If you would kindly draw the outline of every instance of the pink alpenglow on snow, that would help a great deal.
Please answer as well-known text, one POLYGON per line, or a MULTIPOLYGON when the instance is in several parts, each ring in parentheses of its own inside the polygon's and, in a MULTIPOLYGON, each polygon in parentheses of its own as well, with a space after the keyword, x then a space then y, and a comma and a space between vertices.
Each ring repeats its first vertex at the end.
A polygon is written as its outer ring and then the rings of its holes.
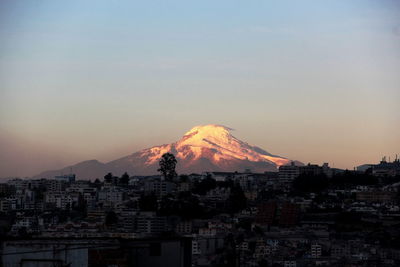
MULTIPOLYGON (((179 141, 172 143, 141 150, 128 156, 106 163, 95 161, 82 162, 72 167, 81 179, 88 179, 95 174, 102 175, 107 172, 111 172, 116 175, 120 175, 126 171, 130 174, 135 175, 148 175, 157 174, 158 164, 159 160, 163 154, 168 152, 174 154, 178 161, 177 170, 179 174, 201 173, 207 171, 221 171, 232 172, 236 171, 241 172, 248 168, 253 172, 276 171, 279 166, 289 164, 291 160, 280 156, 274 155, 258 147, 250 145, 238 139, 231 134, 232 129, 221 125, 210 124, 208 125, 196 126, 186 133, 179 141)), ((53 175, 52 171, 40 174, 41 178, 53 175)), ((58 173, 63 170, 57 170, 58 173)))

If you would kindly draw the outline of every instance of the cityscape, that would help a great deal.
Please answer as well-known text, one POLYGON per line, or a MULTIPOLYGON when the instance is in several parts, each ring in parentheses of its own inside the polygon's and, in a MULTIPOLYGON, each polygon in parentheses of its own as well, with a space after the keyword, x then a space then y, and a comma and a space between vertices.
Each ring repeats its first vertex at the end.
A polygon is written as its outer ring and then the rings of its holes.
POLYGON ((361 267, 399 267, 400 260, 400 0, 395 0, 254 0, 250 1, 214 0, 189 1, 181 0, 67 0, 0 0, 0 267, 361 267))
POLYGON ((73 174, 58 175, 51 179, 12 179, 0 184, 0 225, 2 266, 18 266, 23 263, 41 266, 280 266, 288 267, 303 266, 396 266, 400 264, 400 160, 396 157, 391 163, 384 158, 379 163, 363 165, 354 170, 333 169, 326 162, 321 166, 315 164, 297 165, 293 162, 281 166, 274 172, 254 173, 249 169, 238 172, 207 172, 176 175, 175 165, 179 164, 172 153, 164 153, 160 160, 160 175, 144 176, 131 176, 127 173, 117 177, 110 173, 92 180, 80 180, 73 174))

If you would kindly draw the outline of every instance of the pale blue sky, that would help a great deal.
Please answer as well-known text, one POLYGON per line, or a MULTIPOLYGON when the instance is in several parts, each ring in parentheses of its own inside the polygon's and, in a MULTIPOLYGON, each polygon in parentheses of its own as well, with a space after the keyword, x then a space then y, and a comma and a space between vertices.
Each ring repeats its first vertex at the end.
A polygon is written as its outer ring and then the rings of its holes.
POLYGON ((212 123, 222 124, 236 129, 237 137, 277 154, 302 161, 319 163, 327 161, 338 167, 349 168, 362 163, 377 161, 383 155, 400 154, 400 116, 399 111, 400 89, 400 5, 398 1, 336 1, 83 1, 19 1, 5 0, 0 3, 0 142, 5 147, 0 154, 3 163, 1 175, 29 175, 43 168, 55 168, 86 159, 110 160, 149 146, 175 141, 194 125, 212 123), (26 162, 33 157, 40 163, 25 169, 13 165, 21 153, 27 153, 26 162))

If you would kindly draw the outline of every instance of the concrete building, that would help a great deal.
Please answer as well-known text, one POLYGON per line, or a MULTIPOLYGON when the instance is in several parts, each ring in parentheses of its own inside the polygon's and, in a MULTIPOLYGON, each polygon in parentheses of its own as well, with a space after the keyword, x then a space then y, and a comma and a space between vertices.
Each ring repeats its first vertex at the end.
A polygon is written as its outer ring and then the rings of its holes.
POLYGON ((292 163, 289 165, 284 165, 279 167, 277 183, 278 184, 274 187, 278 187, 284 190, 287 190, 291 188, 294 179, 298 177, 300 173, 300 171, 299 166, 296 166, 294 162, 290 162, 292 163))
POLYGON ((98 194, 98 201, 103 202, 112 206, 114 206, 119 203, 123 202, 125 200, 126 194, 122 189, 116 187, 110 186, 112 187, 106 187, 99 191, 98 194))
POLYGON ((187 234, 191 234, 193 226, 192 221, 182 221, 177 224, 175 229, 176 233, 184 235, 187 234))
POLYGON ((280 208, 279 223, 281 226, 287 226, 285 227, 294 226, 298 223, 300 214, 300 206, 296 204, 286 202, 285 201, 280 208))
POLYGON ((46 179, 45 182, 45 184, 47 191, 56 192, 64 191, 66 187, 67 182, 63 180, 50 179, 46 179))
POLYGON ((180 267, 191 267, 191 261, 192 247, 190 238, 152 239, 132 239, 126 240, 107 238, 109 239, 41 239, 19 240, 1 240, 2 256, 0 265, 10 267, 18 266, 29 267, 62 267, 66 266, 75 267, 100 266, 130 266, 153 267, 173 266, 180 267))
POLYGON ((176 185, 172 182, 159 179, 149 179, 149 180, 145 182, 144 189, 144 190, 146 194, 151 194, 153 193, 159 196, 163 196, 168 194, 174 191, 176 187, 176 185))
POLYGON ((397 155, 396 154, 396 159, 392 162, 390 162, 386 161, 386 157, 384 157, 380 163, 372 166, 372 173, 374 176, 381 177, 393 177, 397 175, 400 175, 400 161, 397 157, 397 155))
POLYGON ((45 194, 45 202, 48 203, 52 204, 57 208, 65 210, 66 209, 70 208, 79 201, 79 193, 72 193, 68 194, 65 192, 51 192, 45 194))
POLYGON ((396 200, 396 196, 397 196, 396 192, 383 191, 379 191, 375 190, 374 191, 356 192, 356 199, 360 201, 371 202, 377 202, 381 203, 388 202, 393 202, 396 200))
POLYGON ((324 173, 322 167, 315 164, 310 164, 310 163, 308 164, 299 168, 300 174, 301 175, 315 176, 320 175, 324 173))
POLYGON ((57 180, 63 181, 69 183, 75 182, 76 176, 75 174, 66 174, 68 175, 63 175, 55 176, 54 178, 57 180))
POLYGON ((158 234, 166 231, 167 229, 167 222, 166 217, 162 217, 158 216, 153 212, 142 212, 135 216, 135 226, 136 224, 135 230, 136 232, 150 235, 154 234, 158 234))
POLYGON ((258 206, 258 212, 256 216, 255 222, 258 224, 263 225, 271 225, 273 224, 277 209, 277 204, 274 202, 268 202, 258 206))
POLYGON ((291 182, 296 178, 299 176, 300 172, 299 166, 296 166, 294 162, 290 162, 292 163, 289 165, 284 165, 279 167, 278 176, 280 181, 283 182, 291 182))
POLYGON ((322 246, 319 244, 315 243, 311 245, 311 257, 314 258, 320 258, 322 254, 322 246))

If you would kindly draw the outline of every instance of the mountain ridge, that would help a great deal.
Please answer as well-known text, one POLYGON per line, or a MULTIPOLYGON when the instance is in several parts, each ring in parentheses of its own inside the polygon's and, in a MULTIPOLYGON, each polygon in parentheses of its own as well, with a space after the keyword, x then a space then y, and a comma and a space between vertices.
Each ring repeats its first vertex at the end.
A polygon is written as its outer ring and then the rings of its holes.
POLYGON ((276 171, 279 166, 288 164, 292 160, 272 154, 265 150, 256 146, 253 146, 234 137, 231 133, 234 129, 221 125, 211 124, 194 127, 183 135, 181 139, 170 144, 165 144, 140 150, 131 154, 109 162, 105 163, 95 160, 83 161, 71 166, 59 170, 45 171, 33 177, 38 178, 51 178, 62 173, 69 173, 71 168, 79 179, 90 179, 103 177, 106 173, 111 172, 116 175, 120 175, 125 172, 127 172, 132 175, 150 175, 157 174, 158 164, 159 158, 166 152, 174 154, 178 161, 177 168, 178 173, 200 173, 206 171, 243 171, 246 169, 250 169, 254 172, 276 171))

